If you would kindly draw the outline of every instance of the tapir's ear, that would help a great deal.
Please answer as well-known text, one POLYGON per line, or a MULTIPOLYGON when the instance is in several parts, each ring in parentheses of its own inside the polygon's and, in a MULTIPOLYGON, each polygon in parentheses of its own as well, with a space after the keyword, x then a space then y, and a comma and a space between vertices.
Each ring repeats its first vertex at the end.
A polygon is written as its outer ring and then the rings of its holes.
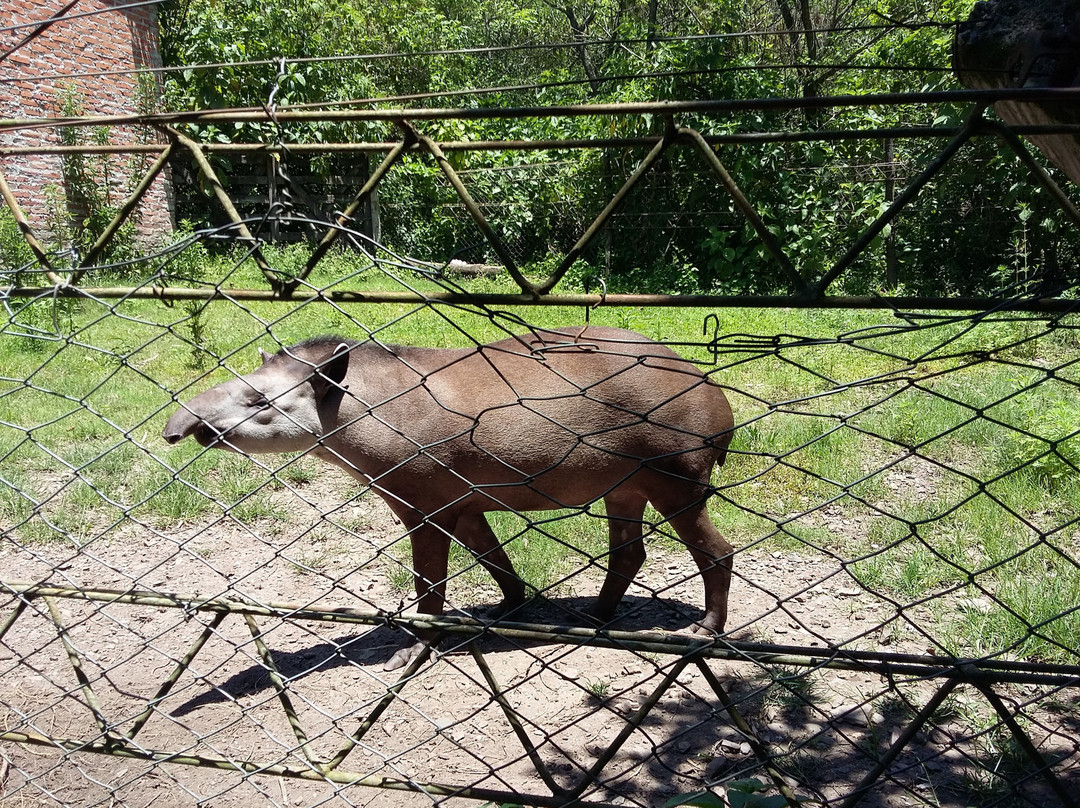
POLYGON ((328 387, 341 387, 347 373, 349 362, 349 344, 341 343, 335 348, 331 357, 319 365, 312 381, 319 396, 324 395, 328 387))
POLYGON ((258 349, 261 360, 263 364, 266 364, 273 356, 260 347, 258 349))

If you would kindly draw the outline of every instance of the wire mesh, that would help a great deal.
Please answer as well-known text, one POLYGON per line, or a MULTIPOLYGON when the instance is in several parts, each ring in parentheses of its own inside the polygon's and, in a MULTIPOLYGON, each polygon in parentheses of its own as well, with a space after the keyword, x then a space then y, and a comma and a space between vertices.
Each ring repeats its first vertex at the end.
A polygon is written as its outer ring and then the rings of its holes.
MULTIPOLYGON (((1078 679, 1077 361, 1080 355, 1072 285, 1060 290, 1054 311, 1023 313, 1030 287, 974 313, 803 310, 511 307, 521 290, 493 278, 463 279, 384 248, 342 219, 335 227, 357 249, 305 267, 308 251, 266 245, 267 221, 305 218, 269 204, 264 216, 193 233, 140 266, 85 267, 88 279, 127 273, 125 288, 39 286, 28 264, 6 294, 0 403, 3 609, 0 613, 0 774, 5 802, 20 804, 407 804, 652 805, 725 794, 729 804, 938 805, 1073 805, 1080 774, 1078 679), (682 393, 616 407, 621 417, 693 439, 666 458, 604 448, 621 421, 581 429, 546 407, 580 399, 610 407, 604 386, 667 355, 660 345, 629 337, 645 357, 584 383, 558 370, 569 391, 547 396, 512 383, 513 397, 485 409, 525 408, 537 418, 513 436, 543 458, 560 449, 549 428, 567 431, 571 448, 598 446, 608 456, 582 477, 631 463, 585 502, 490 513, 495 546, 449 546, 447 572, 416 587, 411 544, 422 538, 437 556, 453 531, 429 511, 418 524, 385 473, 359 482, 324 459, 341 424, 321 425, 320 451, 244 455, 161 438, 167 419, 211 386, 258 378, 260 349, 301 357, 294 345, 316 334, 339 334, 368 348, 397 345, 468 349, 585 320, 655 337, 690 362, 679 376, 722 389, 736 417, 725 462, 706 479, 710 518, 735 546, 726 632, 718 638, 688 633, 704 616, 702 572, 687 549, 680 508, 653 508, 621 520, 644 533, 648 556, 609 624, 588 619, 622 546, 609 547, 603 495, 662 460, 681 459, 729 437, 729 429, 672 423, 666 413, 682 393), (487 609, 501 598, 490 569, 495 547, 506 553, 527 584, 529 603, 500 618, 487 609), (418 636, 432 644, 392 672, 382 668, 418 636), (416 609, 431 585, 445 585, 446 609, 416 609), (225 263, 210 247, 233 244, 225 263), (272 294, 246 294, 278 279, 272 294)), ((462 501, 489 486, 440 455, 453 440, 475 435, 483 417, 445 404, 441 375, 405 350, 373 380, 391 386, 407 366, 414 378, 389 398, 421 394, 440 406, 382 426, 412 442, 406 458, 430 458, 463 481, 462 501), (426 421, 440 422, 440 440, 416 438, 426 421)), ((367 400, 354 380, 326 377, 324 359, 308 359, 283 396, 336 386, 340 400, 367 400)), ((543 471, 516 458, 522 488, 541 491, 543 471)), ((583 339, 588 354, 621 355, 625 348, 583 339)), ((678 183, 658 181, 650 193, 678 198, 678 183)), ((483 208, 483 181, 463 175, 483 208)))

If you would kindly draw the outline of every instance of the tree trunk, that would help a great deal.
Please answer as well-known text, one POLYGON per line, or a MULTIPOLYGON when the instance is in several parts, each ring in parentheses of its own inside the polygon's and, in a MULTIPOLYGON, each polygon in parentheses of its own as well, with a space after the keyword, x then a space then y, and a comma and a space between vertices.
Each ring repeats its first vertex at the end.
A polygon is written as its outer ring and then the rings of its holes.
POLYGON ((575 41, 579 43, 576 49, 593 94, 597 94, 600 90, 599 76, 593 63, 585 42, 587 40, 586 31, 588 23, 582 24, 573 8, 568 6, 562 10, 567 17, 575 41))

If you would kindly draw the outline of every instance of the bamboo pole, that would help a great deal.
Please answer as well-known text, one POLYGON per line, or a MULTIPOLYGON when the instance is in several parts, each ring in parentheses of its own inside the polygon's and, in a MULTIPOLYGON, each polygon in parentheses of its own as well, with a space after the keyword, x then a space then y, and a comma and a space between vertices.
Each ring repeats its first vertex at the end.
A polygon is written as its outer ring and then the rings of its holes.
POLYGON ((415 615, 343 607, 327 608, 275 602, 257 604, 226 599, 135 590, 85 589, 0 580, 0 590, 22 598, 57 597, 218 613, 222 612, 288 619, 377 626, 393 625, 434 634, 441 633, 471 637, 490 635, 524 641, 575 644, 699 658, 727 659, 764 665, 779 665, 861 671, 893 676, 956 676, 965 681, 1025 683, 1080 687, 1080 666, 991 659, 974 661, 937 656, 755 643, 660 632, 630 632, 561 625, 506 622, 490 624, 464 617, 415 615))

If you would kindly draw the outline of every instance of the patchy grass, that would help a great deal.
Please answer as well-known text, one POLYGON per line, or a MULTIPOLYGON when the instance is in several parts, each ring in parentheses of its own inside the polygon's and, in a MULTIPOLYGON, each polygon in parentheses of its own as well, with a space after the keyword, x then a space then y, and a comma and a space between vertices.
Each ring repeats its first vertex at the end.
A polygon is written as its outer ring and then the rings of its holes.
MULTIPOLYGON (((880 312, 719 310, 715 352, 702 335, 705 310, 602 307, 590 313, 592 323, 630 328, 667 342, 702 366, 728 392, 738 423, 727 464, 714 477, 713 517, 736 546, 838 554, 862 585, 902 604, 936 598, 942 604, 939 636, 957 654, 1007 653, 1022 657, 1076 661, 1080 624, 1075 607, 1080 600, 1080 485, 1080 330, 1074 317, 1048 324, 1033 317, 980 323, 944 318, 916 328, 880 312), (947 605, 967 591, 985 600, 986 610, 954 609, 947 605)), ((266 534, 287 518, 274 492, 311 483, 320 465, 310 458, 248 458, 160 441, 160 429, 178 401, 258 364, 258 352, 324 333, 427 346, 470 345, 524 330, 520 318, 542 328, 583 322, 586 311, 551 306, 505 311, 423 304, 310 304, 218 302, 169 307, 156 301, 16 301, 0 333, 0 520, 5 540, 26 544, 53 541, 89 543, 131 520, 157 527, 224 512, 266 534)), ((586 513, 494 514, 491 522, 519 571, 536 590, 557 590, 576 568, 603 563, 608 541, 600 507, 586 513)), ((319 268, 309 283, 316 288, 437 290, 441 283, 403 269, 379 272, 339 253, 319 268)), ((202 253, 176 265, 175 285, 217 283, 238 289, 265 285, 251 262, 202 253)), ((451 559, 458 586, 491 587, 490 578, 459 548, 451 559)), ((388 574, 396 587, 411 588, 407 547, 395 544, 388 574)), ((461 282, 476 292, 514 291, 503 278, 461 282)), ((300 265, 302 247, 267 252, 284 269, 300 265)), ((298 570, 319 565, 320 557, 296 558, 298 570)))

